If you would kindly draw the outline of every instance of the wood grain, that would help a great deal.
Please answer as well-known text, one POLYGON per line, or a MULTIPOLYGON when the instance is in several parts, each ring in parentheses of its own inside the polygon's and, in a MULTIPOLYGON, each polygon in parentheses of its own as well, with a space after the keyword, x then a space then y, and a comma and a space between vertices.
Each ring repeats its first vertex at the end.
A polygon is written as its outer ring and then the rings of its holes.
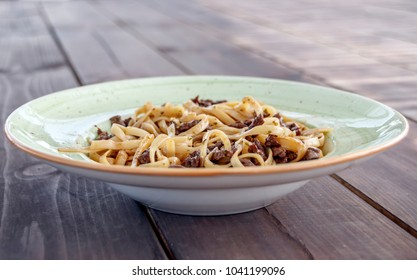
MULTIPOLYGON (((8 143, 4 142, 2 151, 3 183, 0 191, 2 200, 0 232, 0 259, 141 259, 166 258, 143 211, 139 207, 137 203, 112 190, 101 182, 62 173, 38 160, 19 151, 8 143)), ((58 71, 39 72, 29 75, 9 77, 1 80, 7 84, 1 87, 8 89, 4 93, 4 103, 2 110, 2 122, 12 109, 25 102, 50 91, 55 91, 76 84, 68 68, 58 71)))
MULTIPOLYGON (((307 253, 307 257, 338 259, 361 258, 372 259, 397 258, 401 256, 405 258, 416 258, 414 251, 416 244, 414 238, 378 212, 330 178, 313 181, 314 195, 304 189, 297 192, 301 202, 294 201, 287 211, 302 230, 289 232, 292 228, 291 220, 275 211, 275 204, 267 209, 277 218, 276 223, 280 224, 275 233, 278 239, 291 240, 293 247, 284 247, 272 237, 265 239, 257 235, 259 229, 242 228, 241 219, 256 215, 260 231, 269 232, 272 220, 259 211, 240 215, 239 220, 234 220, 235 216, 215 218, 200 218, 172 215, 156 211, 151 212, 175 257, 188 259, 199 258, 263 258, 300 258, 300 255, 290 255, 295 251, 307 253), (332 219, 340 222, 324 223, 326 211, 333 208, 345 209, 356 206, 358 218, 353 214, 331 211, 332 219), (253 248, 249 245, 239 248, 233 245, 232 239, 237 239, 239 244, 247 244, 250 239, 259 240, 261 248, 253 248), (315 210, 311 212, 311 220, 306 221, 297 209, 309 212, 310 207, 315 210), (325 226, 317 228, 313 235, 308 232, 312 223, 325 226), (323 203, 323 198, 328 198, 324 208, 314 207, 323 203), (407 253, 396 252, 396 246, 403 247, 407 253), (220 250, 231 243, 234 250, 220 250), (380 230, 386 228, 387 236, 380 234, 380 230), (234 231, 224 224, 232 224, 234 231), (393 244, 392 240, 400 240, 397 244, 393 244), (320 246, 327 246, 326 250, 322 250, 320 246), (230 238, 225 238, 225 231, 230 238), (208 231, 210 238, 205 237, 208 231), (306 197, 311 200, 306 203, 306 197), (351 232, 358 233, 353 236, 351 232)), ((233 74, 239 71, 242 75, 250 73, 259 62, 255 59, 249 62, 244 51, 235 49, 229 53, 230 45, 224 44, 221 40, 181 23, 188 22, 189 18, 181 18, 188 6, 184 6, 181 12, 167 13, 163 16, 173 16, 177 20, 162 30, 158 27, 159 21, 155 19, 155 27, 148 21, 146 25, 142 25, 140 18, 136 19, 129 18, 129 27, 134 29, 140 38, 147 40, 156 48, 164 52, 186 66, 193 73, 216 73, 233 74), (222 56, 222 52, 230 54, 231 67, 226 64, 227 56, 222 56), (184 36, 185 40, 176 40, 184 36)), ((123 22, 124 18, 123 5, 114 10, 108 2, 100 2, 117 22, 123 22)), ((151 5, 155 10, 155 17, 158 17, 160 6, 151 5)), ((198 18, 200 27, 207 23, 198 18)), ((258 69, 254 71, 259 75, 263 72, 258 69)), ((140 11, 140 4, 135 5, 140 11)), ((174 9, 166 6, 166 10, 174 9)))
POLYGON ((265 208, 252 212, 235 215, 212 217, 199 217, 175 215, 152 210, 152 214, 156 220, 158 225, 172 252, 177 259, 311 259, 312 257, 310 253, 301 240, 296 239, 287 232, 285 227, 281 225, 279 221, 268 214, 265 208))
POLYGON ((159 54, 153 49, 134 37, 111 21, 107 21, 107 18, 89 6, 89 13, 93 13, 98 22, 94 25, 92 19, 90 18, 89 26, 80 29, 79 21, 83 22, 87 15, 83 13, 86 3, 82 2, 71 2, 67 3, 48 3, 44 4, 46 13, 52 24, 54 29, 68 56, 70 61, 80 78, 83 84, 87 84, 113 80, 139 77, 173 75, 177 75, 182 74, 178 67, 159 54), (69 5, 76 15, 78 20, 71 20, 63 18, 57 16, 61 11, 65 10, 69 5), (102 22, 106 22, 106 26, 102 26, 102 22), (80 12, 76 12, 78 8, 80 12), (83 48, 79 47, 81 44, 83 48))
MULTIPOLYGON (((1 117, 2 122, 12 110, 27 101, 50 92, 78 85, 77 80, 84 84, 115 79, 160 75, 201 74, 251 75, 313 82, 317 79, 339 86, 356 87, 361 94, 409 105, 401 108, 415 113, 412 93, 414 73, 396 62, 413 50, 411 45, 392 38, 381 38, 374 30, 377 26, 366 22, 369 13, 379 25, 388 12, 373 3, 368 11, 359 11, 349 3, 340 7, 331 5, 325 0, 307 1, 301 6, 292 1, 239 1, 239 5, 229 5, 219 0, 181 1, 128 1, 101 1, 41 2, 41 4, 14 2, 0 3, 0 90, 3 94, 1 117), (393 97, 384 87, 384 80, 390 79, 403 89, 404 93, 393 97), (342 27, 347 24, 364 27, 364 34, 342 27), (43 12, 54 38, 48 31, 39 11, 43 12), (342 29, 342 34, 335 33, 333 26, 342 29)), ((313 180, 306 186, 266 208, 244 214, 218 217, 196 217, 176 215, 146 209, 100 182, 63 173, 16 150, 7 143, 0 146, 0 166, 4 172, 0 179, 0 259, 162 259, 166 258, 191 259, 417 259, 417 239, 381 213, 389 210, 391 220, 398 219, 415 230, 417 217, 414 164, 416 126, 413 122, 411 134, 401 145, 364 165, 339 173, 340 181, 359 191, 354 194, 330 176, 313 180), (382 208, 375 209, 370 204, 371 199, 382 208)), ((406 16, 386 29, 392 33, 400 27, 407 31, 413 17, 406 16)))
POLYGON ((408 136, 397 146, 366 162, 366 168, 359 166, 338 173, 339 176, 352 185, 356 187, 368 197, 375 201, 392 214, 400 219, 413 228, 417 230, 417 212, 416 175, 415 158, 413 155, 417 155, 417 147, 416 143, 417 135, 417 124, 410 121, 410 131, 408 136))
MULTIPOLYGON (((101 182, 62 173, 54 168, 19 151, 7 141, 3 141, 0 150, 0 165, 2 172, 0 179, 0 259, 165 259, 166 255, 161 247, 143 210, 137 203, 114 191, 101 182)), ((14 109, 28 101, 46 94, 78 85, 64 58, 50 36, 39 15, 33 14, 38 8, 29 9, 27 4, 21 13, 18 6, 14 6, 14 17, 7 16, 11 23, 2 18, 2 26, 13 27, 0 45, 0 53, 14 54, 6 57, 4 70, 0 75, 1 107, 1 124, 14 109), (24 15, 25 19, 19 22, 19 15, 24 15), (24 11, 31 11, 29 15, 24 11)), ((5 138, 3 130, 0 130, 0 137, 5 138)), ((4 7, 4 3, 0 3, 0 7, 4 7)))
MULTIPOLYGON (((268 77, 302 81, 314 82, 314 80, 305 76, 301 73, 269 61, 252 53, 246 51, 236 47, 197 29, 191 28, 184 24, 173 18, 170 26, 165 28, 151 27, 149 21, 145 26, 141 22, 141 18, 139 17, 134 21, 129 17, 129 28, 134 29, 134 34, 150 43, 153 47, 165 53, 166 56, 172 58, 176 63, 194 74, 218 74, 268 77)), ((120 5, 117 9, 112 9, 112 3, 104 1, 99 3, 106 9, 109 15, 114 21, 123 22, 125 10, 128 8, 120 5)), ((136 3, 135 6, 138 11, 147 6, 136 3)), ((160 11, 154 11, 154 18, 162 17, 160 11)), ((170 12, 162 15, 165 21, 167 16, 172 16, 170 12)), ((177 8, 174 12, 178 12, 177 8)), ((165 9, 161 12, 166 12, 165 9)))
POLYGON ((417 239, 408 234, 387 218, 383 217, 372 207, 363 203, 358 197, 353 196, 351 192, 336 184, 328 176, 308 183, 303 189, 290 194, 271 206, 266 208, 272 215, 281 221, 291 235, 302 240, 308 250, 315 259, 417 259, 417 239))

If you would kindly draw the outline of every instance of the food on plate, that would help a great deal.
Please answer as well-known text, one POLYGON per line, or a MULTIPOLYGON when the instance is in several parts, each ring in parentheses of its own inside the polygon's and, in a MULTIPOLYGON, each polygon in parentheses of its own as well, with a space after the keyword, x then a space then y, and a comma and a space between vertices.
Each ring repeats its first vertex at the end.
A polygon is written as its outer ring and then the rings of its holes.
POLYGON ((326 128, 309 128, 301 123, 288 118, 279 113, 276 108, 248 96, 239 101, 215 101, 208 99, 201 99, 197 96, 181 105, 166 103, 160 106, 156 106, 149 102, 136 110, 133 115, 127 118, 116 116, 110 117, 111 127, 109 132, 98 128, 96 139, 89 141, 89 147, 79 148, 60 148, 60 152, 82 152, 87 154, 89 158, 101 164, 140 167, 205 168, 215 168, 267 166, 303 161, 319 159, 323 157, 323 148, 327 134, 330 130, 326 128))

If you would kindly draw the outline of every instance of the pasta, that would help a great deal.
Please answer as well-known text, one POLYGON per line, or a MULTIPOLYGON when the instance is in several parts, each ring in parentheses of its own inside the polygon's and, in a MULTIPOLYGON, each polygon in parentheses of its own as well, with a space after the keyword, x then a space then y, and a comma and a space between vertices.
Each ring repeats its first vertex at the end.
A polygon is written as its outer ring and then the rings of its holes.
POLYGON ((201 100, 198 96, 180 105, 175 105, 168 103, 159 106, 155 106, 149 102, 137 109, 131 117, 124 119, 119 116, 115 116, 110 119, 112 124, 109 132, 97 128, 97 138, 89 142, 89 146, 81 149, 73 148, 60 149, 61 152, 82 152, 87 154, 89 158, 101 164, 137 167, 185 167, 224 168, 235 167, 268 166, 293 162, 318 159, 323 157, 323 147, 328 129, 322 128, 308 128, 304 125, 281 115, 274 107, 263 103, 249 96, 245 97, 240 101, 223 101, 201 100))

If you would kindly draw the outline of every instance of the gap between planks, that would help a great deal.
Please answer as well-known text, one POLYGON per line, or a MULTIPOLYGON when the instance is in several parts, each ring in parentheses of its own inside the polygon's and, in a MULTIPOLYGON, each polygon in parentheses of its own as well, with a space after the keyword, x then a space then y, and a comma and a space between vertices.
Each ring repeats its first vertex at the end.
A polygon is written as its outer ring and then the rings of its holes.
POLYGON ((74 66, 69 58, 67 53, 65 51, 61 41, 60 41, 56 32, 52 25, 52 24, 48 16, 45 11, 43 6, 41 2, 37 4, 37 9, 47 29, 53 40, 57 46, 58 49, 62 55, 66 64, 67 64, 78 85, 83 85, 81 81, 80 77, 76 71, 75 70, 74 66))
POLYGON ((377 202, 368 196, 360 190, 356 188, 351 184, 346 181, 338 175, 337 174, 333 174, 329 176, 331 177, 337 181, 348 190, 350 191, 378 211, 397 225, 414 237, 417 238, 417 230, 412 227, 405 222, 401 219, 386 209, 381 205, 377 202))

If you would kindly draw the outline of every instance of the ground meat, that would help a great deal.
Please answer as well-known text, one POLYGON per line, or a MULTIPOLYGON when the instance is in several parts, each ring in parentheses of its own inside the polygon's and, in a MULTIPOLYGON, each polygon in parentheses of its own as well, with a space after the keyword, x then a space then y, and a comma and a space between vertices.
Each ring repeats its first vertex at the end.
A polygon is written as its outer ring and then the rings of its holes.
POLYGON ((251 123, 248 127, 248 129, 252 129, 252 128, 263 124, 264 123, 263 116, 264 115, 260 114, 258 115, 253 119, 251 123))
POLYGON ((259 154, 265 161, 267 159, 266 152, 265 148, 259 140, 255 138, 253 144, 250 145, 248 149, 249 152, 251 153, 255 153, 259 154))
POLYGON ((286 127, 292 131, 295 132, 297 136, 300 136, 301 134, 300 128, 296 123, 292 122, 289 122, 285 124, 286 127))
POLYGON ((276 158, 274 157, 282 158, 286 157, 286 149, 282 147, 274 146, 276 147, 272 147, 272 149, 273 157, 276 158))
POLYGON ((201 163, 200 151, 195 151, 185 158, 182 164, 185 167, 200 167, 201 163))
POLYGON ((310 160, 319 159, 320 157, 320 149, 313 147, 309 147, 306 152, 305 156, 304 156, 303 160, 310 160))
POLYGON ((283 118, 280 114, 281 113, 277 113, 272 117, 278 118, 280 123, 281 127, 285 127, 285 124, 283 118))
POLYGON ((280 156, 274 157, 275 162, 278 163, 287 163, 293 161, 297 156, 298 155, 294 152, 290 151, 287 150, 284 157, 278 157, 280 156))
POLYGON ((112 136, 113 135, 109 135, 108 133, 109 132, 103 131, 99 128, 97 126, 97 138, 96 136, 95 140, 107 140, 111 138, 112 136))
POLYGON ((208 146, 208 152, 210 152, 216 148, 220 149, 223 145, 223 142, 219 141, 220 142, 216 142, 215 144, 208 146))
POLYGON ((291 151, 287 151, 286 156, 290 162, 291 161, 292 161, 297 158, 297 154, 296 153, 291 151))
POLYGON ((150 153, 149 149, 147 149, 139 156, 138 160, 140 164, 145 164, 150 163, 150 153))
POLYGON ((192 120, 192 121, 181 124, 176 130, 176 134, 179 134, 188 130, 199 123, 201 121, 199 120, 192 120))
POLYGON ((228 126, 232 127, 239 128, 239 129, 247 127, 247 126, 249 126, 244 123, 240 121, 236 121, 236 122, 228 126))
POLYGON ((216 149, 213 153, 211 161, 218 163, 216 164, 225 164, 229 163, 231 158, 233 155, 234 154, 230 151, 223 149, 219 149, 221 150, 216 149))
POLYGON ((246 158, 241 158, 240 161, 245 167, 256 166, 250 159, 246 158))
POLYGON ((269 134, 265 141, 265 146, 268 147, 273 147, 280 146, 279 142, 278 141, 278 137, 274 135, 270 134, 270 136, 269 134))
POLYGON ((125 126, 128 126, 130 121, 132 118, 130 117, 128 118, 123 121, 125 126))
POLYGON ((191 101, 198 105, 202 107, 207 107, 216 104, 227 102, 227 100, 224 100, 214 101, 210 99, 199 99, 199 96, 194 97, 196 98, 191 99, 191 101))
POLYGON ((126 126, 124 121, 123 120, 120 115, 116 115, 110 118, 111 124, 115 124, 113 123, 119 124, 123 126, 126 126))

